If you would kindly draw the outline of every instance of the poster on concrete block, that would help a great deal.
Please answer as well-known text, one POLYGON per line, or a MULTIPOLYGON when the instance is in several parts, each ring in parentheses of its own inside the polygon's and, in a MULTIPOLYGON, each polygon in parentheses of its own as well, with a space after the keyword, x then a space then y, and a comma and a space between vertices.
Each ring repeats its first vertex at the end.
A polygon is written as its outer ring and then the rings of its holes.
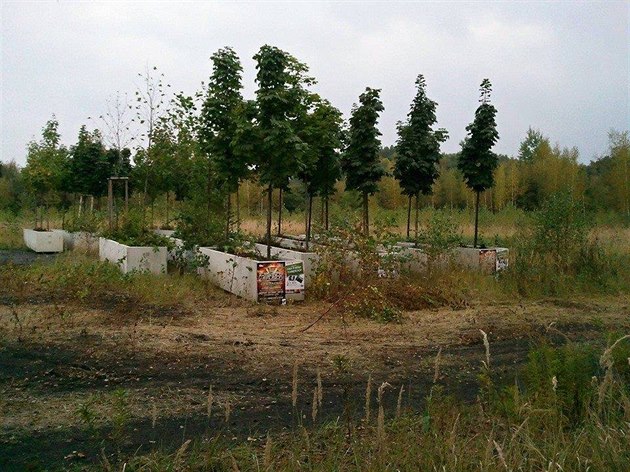
POLYGON ((284 262, 275 261, 273 262, 261 262, 257 263, 257 296, 258 302, 265 303, 283 303, 286 298, 286 271, 284 262))
POLYGON ((509 264, 509 251, 506 249, 496 249, 496 273, 507 269, 509 264))
POLYGON ((303 261, 290 261, 285 263, 286 277, 286 294, 296 294, 303 293, 305 288, 305 282, 303 261))

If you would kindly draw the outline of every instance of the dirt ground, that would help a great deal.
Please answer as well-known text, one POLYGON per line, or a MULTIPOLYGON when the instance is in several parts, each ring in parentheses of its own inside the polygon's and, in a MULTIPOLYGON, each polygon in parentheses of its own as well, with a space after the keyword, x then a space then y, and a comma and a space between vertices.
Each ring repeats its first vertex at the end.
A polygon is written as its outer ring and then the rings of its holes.
POLYGON ((80 305, 52 300, 43 293, 32 298, 9 293, 0 297, 0 470, 48 467, 67 467, 101 459, 101 454, 112 455, 118 450, 143 453, 157 446, 176 447, 188 438, 221 435, 227 439, 258 441, 270 431, 286 430, 299 423, 312 424, 312 400, 319 370, 323 386, 323 404, 318 413, 317 423, 342 417, 363 415, 366 382, 370 373, 375 387, 386 381, 393 386, 386 392, 387 414, 392 414, 400 386, 404 386, 403 408, 419 409, 434 380, 462 400, 474 401, 477 390, 476 378, 485 353, 479 329, 489 333, 492 371, 507 381, 513 381, 531 345, 545 338, 557 343, 572 340, 601 342, 602 333, 630 331, 630 300, 622 299, 522 302, 487 304, 479 302, 463 310, 442 309, 407 312, 402 324, 385 324, 353 319, 342 322, 337 315, 326 316, 304 332, 329 306, 320 302, 280 307, 255 306, 224 295, 207 304, 163 308, 145 305, 109 293, 80 305), (293 368, 298 363, 298 407, 292 408, 293 368), (208 412, 210 386, 212 402, 208 412))

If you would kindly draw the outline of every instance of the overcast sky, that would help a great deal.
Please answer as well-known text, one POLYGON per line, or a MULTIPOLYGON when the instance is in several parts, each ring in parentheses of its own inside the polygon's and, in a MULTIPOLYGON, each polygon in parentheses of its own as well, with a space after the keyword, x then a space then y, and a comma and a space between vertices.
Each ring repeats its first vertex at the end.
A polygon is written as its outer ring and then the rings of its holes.
POLYGON ((1 18, 1 117, 2 161, 25 162, 27 141, 40 136, 42 127, 54 112, 59 120, 63 143, 73 144, 80 126, 105 111, 107 99, 118 90, 132 94, 137 86, 136 74, 155 64, 175 90, 193 94, 210 75, 210 54, 227 44, 235 48, 244 65, 244 96, 253 99, 255 68, 252 57, 263 43, 281 47, 309 65, 318 82, 314 89, 342 110, 346 117, 364 87, 380 88, 385 109, 379 123, 384 146, 396 141, 395 123, 405 117, 414 94, 414 80, 421 72, 426 78, 429 96, 438 102, 438 126, 447 128, 451 137, 442 147, 447 153, 456 151, 478 104, 478 87, 484 76, 492 80, 500 139, 495 151, 515 156, 528 127, 533 126, 562 146, 577 146, 584 163, 606 151, 608 129, 627 130, 630 126, 629 31, 630 1, 608 1, 596 2, 556 1, 538 2, 216 2, 132 2, 2 1, 1 18))

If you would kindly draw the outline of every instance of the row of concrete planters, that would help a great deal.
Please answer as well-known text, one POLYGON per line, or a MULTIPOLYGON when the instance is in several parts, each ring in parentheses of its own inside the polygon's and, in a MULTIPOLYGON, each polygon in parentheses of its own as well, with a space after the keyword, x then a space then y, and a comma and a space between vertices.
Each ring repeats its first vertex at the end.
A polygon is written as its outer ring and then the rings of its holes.
MULTIPOLYGON (((456 247, 451 250, 450 256, 440 257, 433 263, 439 266, 446 266, 450 261, 459 266, 481 272, 482 274, 491 275, 501 271, 507 269, 509 261, 509 249, 499 247, 488 248, 456 247)), ((421 248, 413 247, 413 243, 400 243, 403 263, 403 269, 416 273, 426 271, 428 264, 428 256, 421 248)))
POLYGON ((305 294, 304 266, 302 260, 282 260, 268 261, 263 259, 257 260, 232 254, 206 247, 199 247, 200 254, 207 258, 207 266, 197 269, 200 275, 207 278, 215 285, 242 298, 258 302, 265 302, 291 300, 304 300, 305 294), (299 268, 302 272, 301 278, 294 276, 289 277, 284 270, 284 265, 299 268), (274 275, 266 269, 275 268, 281 265, 282 271, 274 272, 285 279, 267 280, 265 275, 274 275), (275 293, 268 288, 272 285, 268 282, 276 282, 278 289, 275 293))
POLYGON ((150 272, 156 274, 166 273, 167 265, 167 247, 153 247, 131 246, 125 245, 112 240, 100 237, 99 240, 99 258, 103 261, 108 261, 117 265, 123 273, 127 273, 135 271, 142 272, 150 272))
POLYGON ((38 231, 31 229, 23 229, 23 236, 26 246, 32 250, 39 253, 59 253, 64 251, 64 244, 63 235, 57 231, 38 231))

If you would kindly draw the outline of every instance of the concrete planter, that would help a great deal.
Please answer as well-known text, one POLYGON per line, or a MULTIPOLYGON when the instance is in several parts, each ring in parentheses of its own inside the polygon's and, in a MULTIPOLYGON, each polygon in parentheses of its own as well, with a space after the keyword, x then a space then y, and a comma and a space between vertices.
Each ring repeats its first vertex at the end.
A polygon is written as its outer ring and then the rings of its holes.
MULTIPOLYGON (((271 256, 276 259, 285 260, 299 260, 303 261, 305 280, 306 284, 315 275, 315 271, 319 260, 319 255, 313 252, 304 252, 275 246, 271 246, 271 256)), ((257 254, 264 258, 267 253, 267 245, 258 243, 256 243, 254 247, 257 254)))
POLYGON ((154 229, 153 232, 158 235, 168 238, 173 241, 174 245, 174 249, 169 249, 167 253, 167 257, 168 261, 175 261, 179 257, 183 257, 186 259, 191 259, 194 255, 194 251, 184 251, 183 254, 181 249, 184 245, 184 241, 181 239, 173 237, 175 230, 170 230, 154 229))
POLYGON ((455 262, 461 266, 477 270, 484 274, 494 274, 499 272, 508 268, 509 262, 509 250, 506 248, 485 248, 459 247, 454 249, 454 253, 455 262))
MULTIPOLYGON (((505 248, 488 248, 456 247, 451 250, 449 254, 440 255, 433 263, 439 267, 445 267, 451 262, 458 266, 480 271, 482 274, 494 274, 508 268, 509 249, 505 248)), ((400 255, 401 253, 402 268, 411 272, 417 273, 427 271, 429 260, 428 256, 421 247, 415 247, 414 243, 406 242, 402 242, 397 244, 401 248, 400 255)))
POLYGON ((240 297, 253 301, 267 303, 283 303, 287 300, 304 300, 304 263, 300 260, 286 260, 276 261, 256 260, 201 246, 198 251, 207 258, 207 266, 198 270, 199 274, 207 278, 217 286, 240 297))
POLYGON ((167 247, 151 247, 129 246, 101 237, 99 240, 99 258, 103 261, 108 261, 118 265, 120 269, 123 273, 128 273, 133 271, 146 272, 150 272, 156 274, 166 273, 167 263, 167 247))
POLYGON ((172 238, 172 237, 175 232, 175 230, 174 230, 154 229, 153 231, 154 233, 165 237, 172 238))
POLYGON ((32 250, 39 253, 59 253, 64 251, 64 244, 63 235, 57 231, 37 231, 30 229, 23 229, 23 234, 25 245, 32 250))
POLYGON ((55 230, 55 232, 61 233, 63 240, 64 250, 68 250, 79 251, 89 253, 98 253, 98 236, 92 233, 83 231, 77 232, 70 232, 63 230, 55 230))

